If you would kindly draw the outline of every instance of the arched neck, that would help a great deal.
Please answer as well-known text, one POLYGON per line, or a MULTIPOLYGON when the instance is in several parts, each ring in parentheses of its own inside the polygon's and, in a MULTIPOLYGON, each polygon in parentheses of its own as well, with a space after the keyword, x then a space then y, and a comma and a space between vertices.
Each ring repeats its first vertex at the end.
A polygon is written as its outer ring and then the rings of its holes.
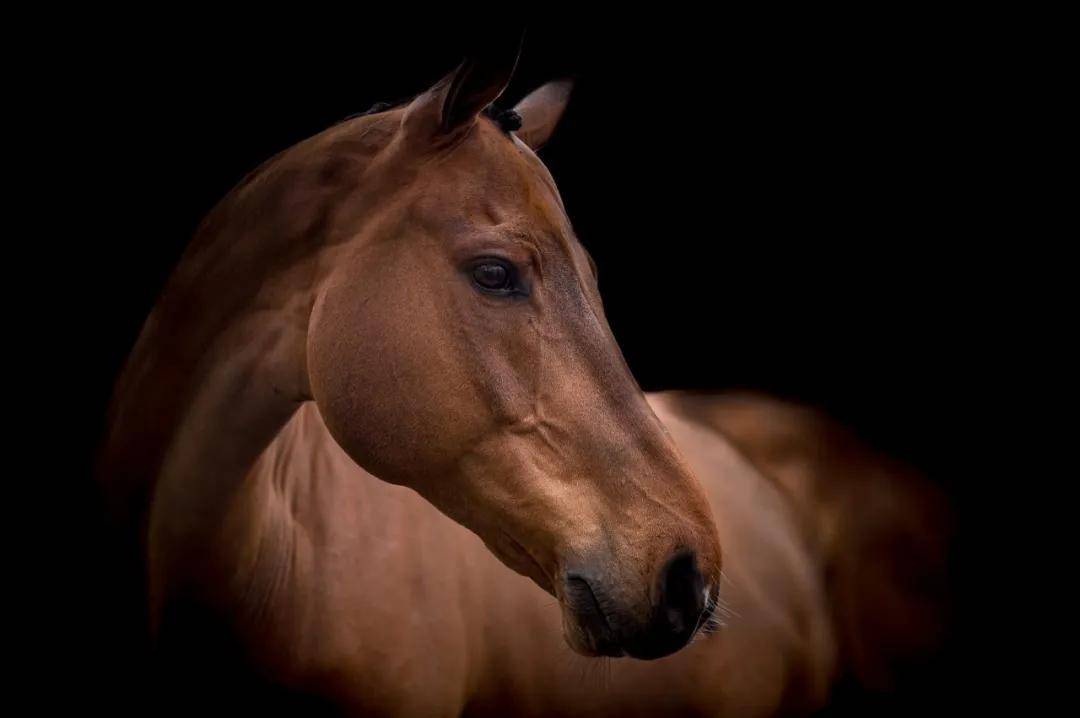
POLYGON ((288 150, 251 174, 208 215, 179 263, 141 333, 116 387, 99 468, 106 497, 121 516, 143 515, 151 499, 168 503, 170 512, 190 511, 185 524, 190 531, 214 519, 209 508, 240 479, 301 403, 309 398, 306 365, 306 331, 321 272, 359 235, 391 183, 372 183, 365 178, 375 156, 386 146, 393 130, 364 117, 335 127, 288 150))

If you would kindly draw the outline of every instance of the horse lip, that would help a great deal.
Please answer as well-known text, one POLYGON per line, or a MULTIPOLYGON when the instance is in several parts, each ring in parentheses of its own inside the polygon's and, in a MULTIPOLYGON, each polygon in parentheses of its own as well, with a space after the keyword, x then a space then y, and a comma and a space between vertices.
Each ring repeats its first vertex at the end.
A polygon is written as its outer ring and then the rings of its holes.
POLYGON ((591 584, 585 577, 575 573, 567 573, 563 583, 565 596, 564 600, 589 640, 591 649, 599 655, 616 657, 624 655, 625 653, 609 618, 591 584))
POLYGON ((616 643, 602 643, 595 648, 597 656, 613 657, 616 658, 627 655, 624 649, 616 643))

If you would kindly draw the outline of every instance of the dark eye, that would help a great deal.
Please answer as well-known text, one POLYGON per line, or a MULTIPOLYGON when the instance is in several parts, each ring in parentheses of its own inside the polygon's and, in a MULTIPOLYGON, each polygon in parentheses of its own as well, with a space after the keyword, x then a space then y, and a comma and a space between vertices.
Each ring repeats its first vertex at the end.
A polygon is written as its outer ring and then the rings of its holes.
POLYGON ((503 264, 489 261, 481 263, 475 266, 472 274, 474 282, 482 289, 499 292, 512 290, 512 276, 509 268, 503 264))

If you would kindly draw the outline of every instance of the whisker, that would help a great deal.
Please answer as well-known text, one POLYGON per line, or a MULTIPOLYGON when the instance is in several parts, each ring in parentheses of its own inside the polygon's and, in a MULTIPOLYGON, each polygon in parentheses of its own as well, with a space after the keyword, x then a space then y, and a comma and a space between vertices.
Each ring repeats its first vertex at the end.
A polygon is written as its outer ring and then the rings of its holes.
MULTIPOLYGON (((698 631, 701 626, 703 618, 711 612, 715 605, 706 592, 706 600, 702 610, 699 615, 694 628, 691 634, 692 637, 691 642, 699 635, 698 631)), ((717 589, 717 599, 719 596, 719 589, 717 589)))

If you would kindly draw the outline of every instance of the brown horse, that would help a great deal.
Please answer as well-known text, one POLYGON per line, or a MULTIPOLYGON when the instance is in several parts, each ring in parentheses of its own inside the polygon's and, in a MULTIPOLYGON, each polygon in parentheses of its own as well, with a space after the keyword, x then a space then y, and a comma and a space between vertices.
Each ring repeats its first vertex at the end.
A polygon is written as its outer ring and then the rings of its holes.
POLYGON ((281 689, 357 714, 442 715, 492 713, 579 714, 684 712, 762 714, 818 707, 836 673, 834 625, 821 572, 824 553, 779 484, 765 478, 708 423, 687 415, 677 397, 645 398, 632 378, 605 321, 590 258, 576 239, 552 179, 534 153, 550 135, 568 100, 566 83, 547 84, 496 120, 484 112, 510 81, 516 50, 470 60, 407 105, 347 121, 286 151, 249 176, 207 217, 152 313, 118 384, 102 466, 112 498, 143 516, 150 622, 170 708, 209 688, 281 689), (623 656, 598 679, 579 676, 601 656, 623 656), (717 624, 727 614, 730 627, 666 659, 717 624))

